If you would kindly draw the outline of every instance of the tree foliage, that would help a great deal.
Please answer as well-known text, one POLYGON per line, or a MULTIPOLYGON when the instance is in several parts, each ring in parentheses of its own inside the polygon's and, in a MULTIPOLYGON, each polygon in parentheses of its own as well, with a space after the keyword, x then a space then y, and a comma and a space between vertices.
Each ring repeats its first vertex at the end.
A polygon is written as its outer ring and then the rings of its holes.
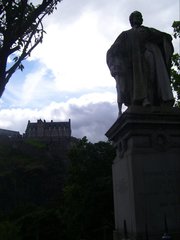
MULTIPOLYGON (((171 77, 172 86, 174 91, 175 91, 177 96, 176 97, 176 105, 179 106, 180 106, 180 57, 179 53, 175 53, 174 55, 173 53, 172 60, 171 77)), ((175 39, 176 39, 180 38, 180 21, 174 21, 172 26, 174 30, 174 31, 173 35, 175 39)))
POLYGON ((61 212, 62 204, 64 182, 65 182, 67 168, 69 143, 63 145, 62 143, 48 141, 46 142, 38 140, 15 139, 1 136, 0 139, 0 217, 0 239, 5 240, 54 240, 65 239, 61 236, 66 234, 64 232, 63 220, 61 212))
POLYGON ((112 178, 112 162, 115 156, 115 150, 109 142, 90 143, 85 137, 80 140, 74 139, 66 145, 53 142, 53 147, 51 142, 43 142, 36 140, 16 139, 0 138, 0 235, 0 239, 6 240, 57 240, 61 239, 66 240, 78 240, 82 239, 91 240, 112 240, 114 224, 112 178))
POLYGON ((172 25, 173 29, 174 29, 174 34, 172 35, 176 38, 180 37, 180 21, 174 21, 172 25))
POLYGON ((84 137, 80 142, 71 149, 70 154, 71 165, 70 168, 68 181, 64 190, 64 216, 68 240, 90 239, 97 240, 112 239, 113 234, 112 231, 114 225, 113 220, 114 220, 113 207, 112 178, 112 162, 115 156, 114 150, 110 143, 104 142, 100 142, 93 144, 89 142, 84 137))
POLYGON ((9 0, 11 1, 4 0, 0 0, 0 96, 2 95, 6 85, 9 80, 14 72, 18 69, 23 70, 22 61, 27 58, 38 44, 42 42, 43 38, 43 34, 45 33, 42 22, 43 18, 47 15, 51 14, 56 8, 57 4, 63 0, 41 0, 39 5, 35 0, 31 1, 27 0, 9 0), (33 5, 33 1, 37 4, 33 5))
POLYGON ((9 221, 2 221, 4 222, 0 222, 0 239, 5 240, 21 240, 19 232, 19 228, 16 226, 17 225, 9 221))

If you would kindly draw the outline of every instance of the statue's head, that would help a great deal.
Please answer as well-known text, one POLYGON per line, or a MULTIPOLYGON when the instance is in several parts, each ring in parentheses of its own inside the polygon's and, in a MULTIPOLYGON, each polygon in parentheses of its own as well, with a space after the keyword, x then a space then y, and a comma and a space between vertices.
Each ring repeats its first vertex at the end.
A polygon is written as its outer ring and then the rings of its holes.
POLYGON ((141 26, 143 22, 143 18, 141 13, 139 11, 135 11, 131 13, 129 17, 129 20, 132 27, 136 26, 137 27, 141 26))

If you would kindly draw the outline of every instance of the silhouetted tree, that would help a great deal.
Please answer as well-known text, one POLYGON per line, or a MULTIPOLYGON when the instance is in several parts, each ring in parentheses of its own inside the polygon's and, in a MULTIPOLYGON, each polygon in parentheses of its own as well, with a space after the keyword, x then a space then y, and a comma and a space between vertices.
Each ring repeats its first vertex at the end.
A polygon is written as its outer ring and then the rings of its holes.
POLYGON ((45 16, 51 14, 56 8, 57 4, 63 0, 41 0, 39 4, 34 5, 32 1, 26 0, 9 0, 11 1, 4 0, 0 0, 0 98, 2 95, 4 90, 7 83, 13 74, 18 68, 23 70, 22 61, 29 56, 32 51, 38 44, 42 42, 44 31, 42 21, 45 16), (8 60, 10 56, 10 62, 8 60))
POLYGON ((21 240, 21 238, 19 232, 19 227, 15 224, 11 222, 6 220, 7 221, 0 222, 0 239, 5 240, 21 240))
POLYGON ((71 162, 68 181, 64 191, 64 216, 68 240, 90 239, 99 240, 105 240, 103 239, 111 240, 113 235, 112 230, 114 225, 113 220, 114 220, 113 207, 112 178, 112 162, 115 156, 115 151, 111 144, 107 142, 100 142, 93 144, 89 142, 84 138, 70 150, 70 158, 71 162))
MULTIPOLYGON (((179 53, 175 53, 174 55, 173 53, 172 61, 171 76, 171 80, 173 88, 175 91, 177 95, 176 101, 176 105, 179 106, 180 106, 180 57, 179 53)), ((180 38, 180 21, 174 21, 172 26, 174 30, 174 34, 173 35, 175 39, 176 39, 180 38)))

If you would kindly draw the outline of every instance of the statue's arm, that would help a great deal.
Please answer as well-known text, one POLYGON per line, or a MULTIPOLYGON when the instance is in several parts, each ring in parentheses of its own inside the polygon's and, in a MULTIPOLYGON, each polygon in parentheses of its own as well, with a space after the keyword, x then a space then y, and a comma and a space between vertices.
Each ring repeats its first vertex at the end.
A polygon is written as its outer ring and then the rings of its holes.
POLYGON ((114 78, 117 74, 118 76, 119 67, 119 63, 117 54, 115 50, 115 46, 112 46, 108 51, 106 57, 107 64, 109 68, 111 74, 114 78))
POLYGON ((168 42, 170 42, 171 44, 172 40, 172 36, 169 34, 165 32, 162 32, 158 30, 153 28, 149 28, 149 31, 151 40, 159 43, 162 43, 165 38, 168 42))
POLYGON ((122 61, 121 60, 123 44, 123 38, 124 34, 122 33, 121 33, 110 48, 107 52, 106 59, 106 61, 112 76, 114 77, 118 75, 120 75, 119 74, 121 70, 122 61))
POLYGON ((172 44, 172 36, 169 34, 165 32, 162 32, 156 29, 152 28, 150 28, 152 38, 152 42, 153 41, 158 44, 162 52, 164 60, 166 64, 168 73, 170 74, 171 62, 171 58, 174 51, 174 48, 172 44))

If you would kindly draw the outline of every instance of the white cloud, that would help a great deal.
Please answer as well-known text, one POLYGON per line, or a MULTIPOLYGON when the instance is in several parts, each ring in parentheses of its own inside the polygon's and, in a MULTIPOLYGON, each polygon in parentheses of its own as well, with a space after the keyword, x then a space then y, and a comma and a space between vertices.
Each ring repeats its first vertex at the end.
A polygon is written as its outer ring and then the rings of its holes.
POLYGON ((8 129, 17 131, 24 132, 28 121, 35 122, 39 119, 49 121, 53 120, 56 121, 66 121, 70 118, 72 122, 72 135, 75 137, 82 138, 83 136, 87 136, 89 140, 93 142, 106 139, 104 135, 108 128, 112 125, 115 120, 117 116, 116 95, 109 92, 103 93, 97 93, 89 94, 76 98, 69 99, 67 102, 53 102, 46 106, 40 109, 18 108, 4 109, 0 111, 0 128, 8 129))
POLYGON ((55 80, 56 87, 61 91, 68 91, 73 92, 78 91, 84 89, 92 89, 96 87, 109 87, 113 86, 113 82, 109 77, 109 72, 106 65, 106 52, 109 46, 108 42, 105 37, 98 32, 97 23, 97 17, 95 13, 91 12, 86 12, 75 22, 71 25, 65 26, 67 27, 62 30, 58 24, 50 25, 47 29, 48 33, 44 40, 43 45, 36 49, 32 55, 34 59, 38 60, 51 70, 55 77, 54 82, 55 80))
POLYGON ((26 77, 22 87, 21 102, 22 100, 23 105, 25 105, 38 95, 41 87, 42 81, 43 83, 43 78, 46 73, 46 69, 42 68, 37 71, 38 72, 28 74, 26 77))

